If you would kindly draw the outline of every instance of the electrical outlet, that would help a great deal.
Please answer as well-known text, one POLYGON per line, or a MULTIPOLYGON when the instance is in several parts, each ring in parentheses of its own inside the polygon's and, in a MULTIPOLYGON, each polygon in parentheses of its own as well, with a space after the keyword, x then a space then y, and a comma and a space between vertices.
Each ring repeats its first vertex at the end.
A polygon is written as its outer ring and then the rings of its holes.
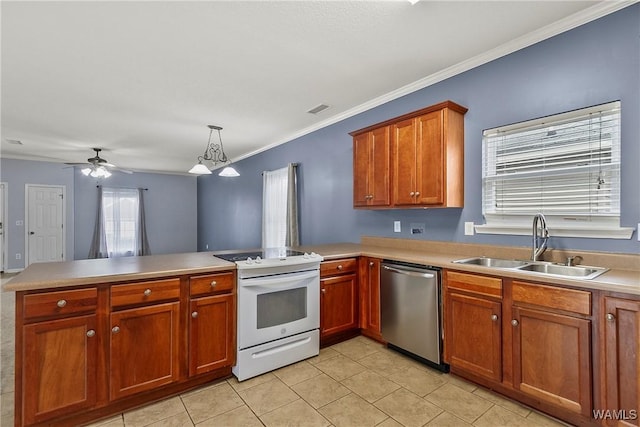
POLYGON ((24 225, 24 221, 22 220, 17 220, 16 222, 16 226, 22 226, 24 225))
POLYGON ((464 229, 465 235, 469 235, 470 236, 474 235, 474 223, 472 222, 465 222, 464 225, 465 228, 464 229))
POLYGON ((394 221, 394 232, 399 233, 401 232, 401 221, 394 221))
POLYGON ((16 253, 15 256, 16 260, 21 260, 22 256, 21 253, 16 253))
POLYGON ((205 244, 205 249, 208 250, 209 249, 209 245, 207 244, 205 244))
POLYGON ((410 226, 411 234, 423 234, 425 229, 425 224, 423 223, 411 223, 410 226))

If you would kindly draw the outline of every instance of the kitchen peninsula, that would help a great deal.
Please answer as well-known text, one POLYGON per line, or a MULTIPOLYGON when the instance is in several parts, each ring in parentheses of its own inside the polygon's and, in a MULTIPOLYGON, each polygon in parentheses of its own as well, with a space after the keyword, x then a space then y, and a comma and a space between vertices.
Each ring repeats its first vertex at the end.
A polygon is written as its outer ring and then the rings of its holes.
MULTIPOLYGON (((210 252, 43 264, 34 264, 3 287, 3 291, 16 291, 16 425, 75 424, 101 418, 202 384, 230 376, 235 361, 236 265, 214 257, 210 252), (153 349, 151 359, 141 356, 140 348, 153 349), (140 374, 135 379, 126 374, 134 370, 140 374), (203 322, 214 327, 198 327, 203 322)), ((355 332, 381 339, 375 317, 383 301, 378 301, 375 270, 376 260, 389 259, 443 268, 444 330, 444 356, 452 372, 570 422, 584 425, 597 423, 591 416, 591 409, 621 409, 638 398, 637 391, 619 389, 619 379, 638 371, 638 360, 615 356, 620 346, 637 346, 638 330, 620 328, 618 324, 640 316, 640 256, 633 255, 548 251, 545 259, 560 262, 568 255, 581 255, 583 263, 611 268, 594 280, 569 279, 451 262, 471 255, 528 259, 529 250, 522 248, 364 237, 360 245, 351 243, 307 246, 297 249, 322 255, 326 266, 348 265, 337 261, 356 260, 356 312, 358 316, 355 332), (551 331, 561 327, 565 338, 576 331, 587 338, 578 349, 561 346, 553 348, 555 336, 527 335, 527 339, 552 339, 539 347, 560 361, 574 360, 564 374, 578 379, 578 388, 541 390, 546 375, 553 375, 540 366, 533 378, 527 369, 535 363, 517 344, 517 338, 532 331, 528 327, 533 321, 551 331), (487 311, 487 321, 476 322, 476 333, 497 332, 498 341, 477 343, 477 353, 496 357, 470 360, 459 342, 474 339, 458 327, 478 299, 480 306, 498 307, 498 313, 487 311), (583 305, 555 306, 562 298, 549 300, 546 296, 578 296, 583 305), (484 294, 485 284, 497 284, 492 294, 484 294), (520 322, 520 330, 511 324, 516 315, 520 322), (576 357, 585 363, 576 365, 576 357)))

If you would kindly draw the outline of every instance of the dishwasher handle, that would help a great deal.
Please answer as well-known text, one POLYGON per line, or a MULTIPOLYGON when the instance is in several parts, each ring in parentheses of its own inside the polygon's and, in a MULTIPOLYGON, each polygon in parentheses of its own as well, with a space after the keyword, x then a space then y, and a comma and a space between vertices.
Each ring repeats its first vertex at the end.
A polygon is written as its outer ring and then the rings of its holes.
POLYGON ((418 277, 423 278, 432 279, 435 277, 434 274, 426 273, 422 273, 411 271, 399 269, 385 265, 382 266, 386 270, 397 273, 414 277, 418 277))

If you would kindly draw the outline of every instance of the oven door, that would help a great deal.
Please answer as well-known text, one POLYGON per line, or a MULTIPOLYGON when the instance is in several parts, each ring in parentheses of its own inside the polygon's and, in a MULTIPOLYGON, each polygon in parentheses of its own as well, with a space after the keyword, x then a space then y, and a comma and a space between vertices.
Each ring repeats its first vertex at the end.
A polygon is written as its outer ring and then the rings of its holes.
POLYGON ((242 349, 307 331, 319 328, 319 270, 308 271, 245 279, 238 279, 238 348, 242 349))

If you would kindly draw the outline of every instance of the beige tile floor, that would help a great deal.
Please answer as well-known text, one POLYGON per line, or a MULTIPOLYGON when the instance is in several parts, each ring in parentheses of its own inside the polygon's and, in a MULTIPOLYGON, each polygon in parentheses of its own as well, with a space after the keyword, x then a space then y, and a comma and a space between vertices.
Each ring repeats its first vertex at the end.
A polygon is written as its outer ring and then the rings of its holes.
MULTIPOLYGON (((291 365, 243 382, 232 378, 107 419, 91 425, 104 427, 181 426, 324 426, 348 427, 371 426, 389 427, 398 426, 562 426, 558 422, 528 408, 454 376, 436 371, 364 337, 358 337, 321 350, 319 356, 291 365)), ((15 302, 13 294, 1 293, 0 297, 1 319, 0 337, 1 369, 0 373, 1 413, 0 426, 13 426, 13 317, 15 302)))

